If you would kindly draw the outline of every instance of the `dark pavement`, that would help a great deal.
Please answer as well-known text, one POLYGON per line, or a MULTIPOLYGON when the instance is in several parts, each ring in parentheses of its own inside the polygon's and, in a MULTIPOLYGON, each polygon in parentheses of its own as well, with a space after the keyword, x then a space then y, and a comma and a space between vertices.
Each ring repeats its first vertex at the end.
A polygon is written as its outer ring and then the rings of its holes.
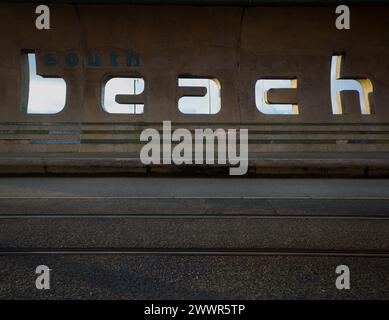
POLYGON ((79 299, 243 299, 389 299, 389 258, 333 257, 265 256, 243 256, 134 255, 29 255, 0 257, 2 267, 0 273, 0 288, 1 298, 47 299, 52 298, 79 299), (39 291, 35 287, 35 267, 40 264, 45 264, 51 268, 51 289, 39 291), (337 290, 335 286, 335 267, 342 264, 349 266, 351 274, 351 290, 337 290))
POLYGON ((36 177, 32 178, 0 178, 0 299, 28 298, 189 299, 259 299, 277 298, 389 299, 389 179, 255 179, 117 178, 53 178, 36 177), (52 270, 52 288, 43 292, 35 289, 35 267, 46 263, 52 270), (342 264, 349 265, 351 273, 351 290, 338 291, 335 287, 335 268, 342 264))

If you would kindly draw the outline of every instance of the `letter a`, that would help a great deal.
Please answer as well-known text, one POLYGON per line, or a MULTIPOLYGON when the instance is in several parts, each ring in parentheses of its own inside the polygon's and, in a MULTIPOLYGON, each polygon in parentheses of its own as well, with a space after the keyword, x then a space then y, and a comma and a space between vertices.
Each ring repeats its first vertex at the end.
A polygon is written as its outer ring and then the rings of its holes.
POLYGON ((36 269, 35 272, 36 274, 40 274, 37 278, 35 284, 36 284, 36 288, 40 290, 44 289, 46 290, 50 289, 50 270, 47 266, 43 265, 39 265, 36 269))
POLYGON ((336 9, 336 13, 339 14, 340 14, 337 18, 335 24, 337 29, 340 30, 346 29, 349 30, 350 28, 350 10, 348 6, 344 5, 339 5, 336 9))
POLYGON ((144 142, 145 140, 149 142, 141 148, 140 155, 140 159, 142 163, 146 165, 153 164, 161 164, 160 155, 160 137, 159 132, 155 129, 150 128, 143 130, 140 136, 140 141, 144 142))
POLYGON ((35 24, 37 29, 40 30, 46 29, 46 30, 50 29, 50 10, 48 6, 44 5, 39 5, 38 7, 37 5, 35 12, 36 14, 40 14, 36 19, 35 24))
POLYGON ((336 282, 336 288, 339 290, 346 289, 350 289, 350 271, 348 266, 344 265, 338 265, 336 269, 336 274, 341 274, 337 277, 336 282))

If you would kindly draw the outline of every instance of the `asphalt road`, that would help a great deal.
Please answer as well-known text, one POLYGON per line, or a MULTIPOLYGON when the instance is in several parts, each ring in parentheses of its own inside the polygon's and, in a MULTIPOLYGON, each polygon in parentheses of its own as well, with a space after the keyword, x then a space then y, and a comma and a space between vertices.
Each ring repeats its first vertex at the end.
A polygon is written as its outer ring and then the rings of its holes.
POLYGON ((0 198, 18 197, 16 198, 30 197, 56 198, 63 197, 72 198, 93 197, 105 198, 112 197, 183 197, 208 198, 221 197, 225 198, 236 197, 273 198, 330 198, 334 199, 357 198, 372 198, 389 199, 389 179, 262 179, 226 178, 225 179, 197 178, 110 178, 106 177, 100 178, 76 178, 39 177, 35 178, 0 178, 0 198))
POLYGON ((0 298, 58 298, 159 299, 163 298, 188 299, 333 298, 337 299, 366 298, 389 299, 389 180, 305 179, 245 179, 127 178, 0 178, 0 298), (35 267, 40 264, 48 265, 52 270, 52 289, 41 291, 35 288, 35 267), (335 285, 335 267, 344 263, 351 268, 352 290, 336 290, 335 285))

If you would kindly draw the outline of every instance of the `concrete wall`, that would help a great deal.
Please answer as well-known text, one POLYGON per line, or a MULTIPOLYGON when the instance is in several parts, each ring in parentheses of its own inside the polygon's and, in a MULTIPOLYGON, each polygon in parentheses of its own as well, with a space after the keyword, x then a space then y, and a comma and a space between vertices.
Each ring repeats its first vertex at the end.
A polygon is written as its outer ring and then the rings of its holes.
POLYGON ((35 27, 35 6, 30 4, 1 4, 0 9, 0 151, 5 152, 97 152, 102 151, 135 152, 139 151, 139 131, 147 127, 160 127, 163 120, 171 120, 176 127, 203 127, 250 128, 250 151, 355 151, 364 152, 389 151, 389 44, 387 40, 389 7, 357 7, 352 9, 352 29, 345 32, 335 29, 334 7, 225 7, 131 6, 51 5, 52 30, 39 31, 35 27), (35 50, 38 61, 38 72, 42 75, 55 75, 64 78, 67 84, 67 102, 63 111, 54 115, 28 115, 22 109, 22 50, 35 50), (330 91, 330 73, 331 55, 345 52, 344 75, 351 78, 369 78, 374 86, 374 115, 361 115, 356 98, 349 94, 344 115, 332 115, 330 91), (180 90, 177 86, 177 78, 183 74, 194 76, 210 76, 218 78, 221 83, 222 110, 216 115, 184 115, 176 108, 180 90), (101 93, 103 81, 112 76, 141 76, 147 81, 144 95, 145 113, 140 115, 115 115, 106 113, 101 106, 101 93), (300 114, 291 116, 261 114, 255 107, 254 82, 262 78, 298 78, 297 96, 300 114), (87 59, 89 53, 100 53, 103 61, 99 67, 89 67, 87 59), (70 53, 76 54, 81 59, 75 67, 67 66, 63 58, 70 53), (127 50, 139 55, 139 62, 129 67, 125 64, 127 50), (49 67, 45 65, 44 56, 47 52, 57 57, 57 65, 49 67), (112 67, 108 57, 111 51, 118 53, 118 67, 112 67))

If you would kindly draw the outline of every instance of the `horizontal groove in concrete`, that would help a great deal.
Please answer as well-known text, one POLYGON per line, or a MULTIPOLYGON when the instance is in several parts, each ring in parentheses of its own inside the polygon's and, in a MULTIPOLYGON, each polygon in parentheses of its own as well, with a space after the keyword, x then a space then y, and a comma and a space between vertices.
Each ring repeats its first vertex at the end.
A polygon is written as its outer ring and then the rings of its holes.
POLYGON ((124 249, 129 248, 140 249, 144 248, 173 249, 177 248, 184 249, 198 248, 203 249, 223 248, 225 250, 247 250, 255 248, 285 250, 336 250, 389 251, 389 220, 372 220, 310 219, 264 219, 255 217, 235 219, 225 218, 174 218, 166 219, 154 218, 99 218, 89 219, 88 218, 38 218, 2 219, 0 226, 0 250, 25 249, 69 248, 86 250, 96 248, 124 249))

